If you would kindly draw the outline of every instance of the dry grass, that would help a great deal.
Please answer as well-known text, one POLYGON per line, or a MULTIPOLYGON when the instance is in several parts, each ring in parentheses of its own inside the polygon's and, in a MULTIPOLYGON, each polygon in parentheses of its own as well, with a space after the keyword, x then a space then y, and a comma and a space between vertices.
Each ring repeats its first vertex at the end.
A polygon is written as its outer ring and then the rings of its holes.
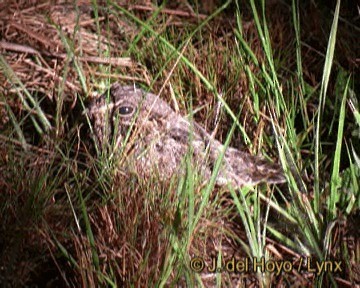
MULTIPOLYGON (((204 188, 189 175, 184 179, 173 179, 173 183, 160 183, 156 179, 142 179, 135 175, 124 174, 116 161, 94 156, 88 146, 85 124, 81 116, 84 101, 116 80, 128 84, 137 83, 157 92, 184 116, 190 109, 190 100, 197 112, 193 117, 210 131, 218 128, 216 138, 224 142, 231 127, 232 117, 220 112, 220 123, 216 122, 218 101, 196 73, 166 43, 176 46, 214 87, 221 87, 224 99, 239 118, 252 144, 247 143, 243 132, 236 129, 231 144, 254 153, 263 152, 277 160, 278 154, 272 137, 271 110, 266 103, 272 96, 261 90, 261 83, 250 83, 249 74, 261 77, 261 65, 267 63, 255 24, 249 11, 244 8, 242 33, 259 65, 253 64, 251 56, 237 54, 238 44, 235 40, 236 14, 231 10, 237 5, 233 3, 189 38, 201 23, 219 7, 214 0, 196 10, 185 1, 175 1, 159 11, 150 1, 120 6, 146 24, 141 24, 115 7, 92 6, 90 1, 78 1, 77 7, 57 1, 8 1, 0 4, 0 59, 2 69, 0 75, 0 200, 1 204, 0 239, 0 283, 13 287, 28 285, 55 287, 133 286, 138 287, 177 285, 196 286, 201 280, 205 286, 265 286, 271 284, 286 288, 292 285, 311 286, 316 282, 314 273, 299 273, 295 271, 279 274, 194 273, 189 266, 190 258, 201 255, 208 264, 214 259, 243 258, 251 255, 245 226, 228 191, 214 189, 204 212, 193 231, 189 228, 195 212, 203 199, 204 188), (259 103, 255 103, 251 89, 256 89, 259 103)), ((267 11, 275 11, 275 6, 281 9, 268 15, 274 51, 284 94, 299 89, 301 80, 293 76, 296 66, 293 44, 294 35, 289 6, 271 0, 267 11), (290 76, 297 80, 287 82, 290 76)), ((355 232, 359 217, 356 211, 348 218, 334 220, 332 250, 328 253, 339 257, 339 246, 348 257, 342 273, 335 275, 338 286, 350 287, 359 282, 359 235, 355 232)), ((315 46, 303 45, 304 79, 312 89, 321 81, 323 61, 319 56, 327 44, 323 39, 315 46)), ((311 200, 313 188, 311 133, 306 131, 297 140, 296 161, 310 194, 302 196, 311 200)), ((300 243, 296 249, 270 237, 268 233, 263 250, 265 256, 297 262, 302 257, 300 243)), ((353 48, 353 34, 345 33, 339 48, 343 57, 339 57, 337 65, 347 68, 350 73, 359 67, 359 59, 353 48)), ((270 198, 273 192, 287 193, 288 188, 259 187, 255 192, 244 195, 253 214, 261 207, 259 214, 263 218, 268 205, 266 201, 256 206, 258 190, 270 198)), ((270 221, 277 222, 278 229, 295 242, 300 229, 282 222, 280 215, 271 214, 270 221)), ((321 24, 303 23, 305 37, 312 28, 307 44, 319 36, 321 24)), ((311 93, 304 106, 310 120, 316 113, 316 98, 311 93)), ((323 155, 324 178, 329 179, 332 162, 331 153, 323 155)), ((286 114, 278 118, 282 131, 286 131, 286 114)), ((304 116, 299 120, 298 130, 308 128, 304 116)), ((318 12, 304 4, 302 14, 318 12)), ((278 205, 291 206, 286 199, 278 205)), ((343 161, 342 168, 348 168, 348 161, 343 161)), ((328 90, 335 91, 335 83, 328 90)), ((315 15, 312 20, 323 19, 315 15)), ((345 136, 351 133, 350 129, 345 131, 345 136)), ((328 125, 324 131, 332 131, 328 125)))

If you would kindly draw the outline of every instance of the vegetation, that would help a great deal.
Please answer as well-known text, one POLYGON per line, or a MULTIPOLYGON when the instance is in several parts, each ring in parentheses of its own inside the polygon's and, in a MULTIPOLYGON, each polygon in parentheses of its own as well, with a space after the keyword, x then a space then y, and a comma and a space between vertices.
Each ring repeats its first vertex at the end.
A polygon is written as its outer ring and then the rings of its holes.
POLYGON ((360 283, 360 239, 357 227, 360 219, 360 148, 359 79, 359 25, 352 4, 338 0, 329 8, 313 1, 197 1, 178 0, 158 5, 149 2, 123 5, 114 1, 68 4, 42 2, 34 6, 24 1, 10 1, 0 4, 0 143, 0 283, 5 287, 33 286, 38 287, 143 287, 164 286, 213 287, 271 286, 288 287, 295 285, 313 287, 333 286, 350 287, 360 283), (126 153, 112 151, 108 154, 92 150, 89 123, 84 114, 86 100, 95 93, 101 93, 114 81, 126 84, 136 84, 161 96, 178 112, 193 118, 225 144, 280 162, 288 179, 286 184, 274 186, 262 185, 239 189, 214 187, 215 172, 209 183, 201 183, 194 168, 186 158, 184 164, 185 176, 175 175, 169 184, 158 181, 157 176, 147 180, 126 171, 126 153), (264 271, 251 271, 253 263, 261 264, 261 258, 267 263, 264 271), (211 274, 213 262, 220 270, 211 274), (241 269, 249 259, 249 266, 241 269))

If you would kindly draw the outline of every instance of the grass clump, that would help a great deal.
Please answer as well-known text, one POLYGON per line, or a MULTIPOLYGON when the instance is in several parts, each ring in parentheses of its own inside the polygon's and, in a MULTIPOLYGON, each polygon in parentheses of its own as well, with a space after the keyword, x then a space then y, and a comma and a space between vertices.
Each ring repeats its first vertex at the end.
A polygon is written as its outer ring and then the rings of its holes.
MULTIPOLYGON (((0 99, 0 190, 0 252, 0 283, 12 287, 28 285, 78 287, 191 286, 268 286, 278 283, 287 287, 299 282, 304 286, 351 286, 359 283, 359 236, 357 230, 359 215, 359 113, 357 75, 354 71, 357 27, 350 21, 344 21, 341 13, 350 13, 349 7, 338 1, 329 14, 324 7, 294 0, 290 4, 248 1, 226 1, 220 5, 190 4, 183 0, 161 5, 121 5, 111 1, 104 6, 96 3, 78 5, 57 3, 52 7, 45 3, 33 7, 10 2, 1 13, 0 99), (175 175, 169 184, 155 176, 147 180, 127 170, 128 153, 93 151, 89 124, 84 115, 85 102, 95 91, 101 93, 115 80, 127 85, 136 83, 147 90, 156 92, 179 113, 200 123, 222 143, 281 162, 288 181, 282 185, 219 189, 214 185, 222 154, 209 182, 203 184, 188 156, 183 159, 183 175, 175 175), (255 257, 267 261, 289 261, 295 268, 288 271, 246 271, 240 274, 227 271, 230 260, 255 262, 255 257), (309 261, 341 263, 341 269, 318 274, 309 268, 309 261), (316 19, 324 21, 321 31, 308 29, 316 19), (331 15, 331 17, 309 17, 310 13, 331 15), (213 265, 218 268, 217 273, 210 271, 213 265), (313 34, 320 40, 314 44, 313 34)), ((136 141, 130 134, 124 147, 136 141)))

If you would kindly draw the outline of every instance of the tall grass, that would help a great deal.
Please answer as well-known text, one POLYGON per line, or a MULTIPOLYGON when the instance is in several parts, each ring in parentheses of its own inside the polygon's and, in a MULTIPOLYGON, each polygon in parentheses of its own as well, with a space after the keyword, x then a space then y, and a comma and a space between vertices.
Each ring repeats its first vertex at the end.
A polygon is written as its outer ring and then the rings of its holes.
MULTIPOLYGON (((276 259, 293 256, 292 261, 310 257, 319 261, 342 259, 351 271, 355 256, 336 240, 341 217, 347 217, 360 209, 359 173, 360 161, 355 147, 345 140, 348 104, 354 116, 354 132, 360 129, 359 107, 352 89, 352 76, 333 69, 340 5, 337 1, 328 43, 320 89, 310 86, 304 76, 299 1, 292 0, 291 10, 294 39, 292 45, 296 66, 288 78, 282 76, 284 68, 276 58, 265 3, 250 0, 249 4, 261 52, 256 51, 244 28, 243 12, 238 2, 227 1, 203 21, 195 21, 181 30, 162 28, 163 20, 161 12, 164 6, 159 6, 146 21, 124 7, 110 1, 107 7, 115 17, 124 17, 138 26, 138 33, 128 41, 124 55, 133 57, 140 63, 150 62, 153 66, 146 90, 170 91, 171 95, 161 94, 192 122, 202 118, 204 126, 222 129, 216 136, 224 141, 224 148, 215 164, 211 178, 204 183, 192 161, 192 146, 182 161, 184 173, 173 177, 170 183, 164 183, 155 175, 150 180, 127 172, 130 158, 127 148, 137 140, 129 133, 119 148, 114 142, 105 151, 97 147, 94 154, 90 153, 76 128, 64 136, 66 123, 62 123, 64 87, 70 68, 76 74, 84 95, 80 95, 81 110, 85 110, 84 102, 88 92, 86 69, 76 58, 76 42, 57 28, 68 58, 57 94, 55 125, 58 138, 46 133, 53 127, 40 104, 25 88, 1 55, 0 64, 6 77, 13 85, 26 113, 15 114, 7 95, 0 95, 11 121, 11 128, 0 137, 6 146, 5 157, 1 158, 2 186, 9 190, 0 198, 1 231, 5 231, 3 246, 14 244, 2 260, 11 267, 5 272, 15 276, 13 267, 23 252, 41 249, 39 260, 25 259, 36 268, 59 272, 60 283, 76 287, 123 287, 185 285, 190 287, 212 285, 219 287, 232 284, 234 275, 225 272, 219 273, 195 273, 190 261, 196 257, 203 257, 206 266, 212 258, 219 268, 230 256, 227 248, 237 257, 276 259), (278 155, 287 179, 286 185, 276 187, 266 186, 219 189, 214 185, 227 147, 237 143, 240 138, 248 151, 260 152, 268 157, 278 155), (230 36, 220 40, 207 31, 225 13, 229 13, 229 7, 235 7, 235 23, 230 36), (30 118, 37 134, 44 135, 44 148, 29 144, 24 124, 30 118), (324 151, 326 134, 323 130, 336 131, 333 155, 326 155, 324 151), (244 76, 248 87, 239 99, 234 89, 244 76), (337 118, 330 126, 324 114, 325 109, 333 109, 337 118), (329 90, 332 73, 338 73, 335 92, 329 90), (350 166, 341 171, 345 145, 350 166), (326 97, 330 92, 340 104, 334 109, 326 97), (309 112, 309 107, 316 95, 318 104, 314 113, 309 112), (268 123, 274 133, 264 133, 263 123, 268 123), (215 117, 219 116, 229 121, 221 127, 215 117), (223 111, 215 112, 216 102, 223 111), (46 267, 51 260, 56 268, 46 267), (298 130, 298 122, 302 122, 303 130, 298 130), (252 124, 257 133, 249 132, 252 124), (20 233, 25 240, 17 240, 20 233), (348 255, 340 254, 344 248, 348 255), (242 119, 242 114, 252 119, 242 119)), ((337 285, 335 275, 323 273, 310 279, 312 286, 337 285)), ((256 271, 257 284, 262 287, 274 285, 277 279, 272 273, 256 271)), ((97 34, 101 34, 99 10, 104 9, 93 2, 97 34)), ((290 284, 296 276, 283 272, 279 277, 290 284)), ((28 269, 23 273, 27 278, 41 279, 28 269)), ((92 129, 89 119, 84 119, 83 126, 92 129)), ((111 50, 99 51, 99 55, 111 55, 111 50)), ((112 68, 103 66, 99 70, 109 72, 112 68)), ((7 283, 17 283, 14 276, 7 283)), ((80 32, 78 25, 73 36, 80 32)))

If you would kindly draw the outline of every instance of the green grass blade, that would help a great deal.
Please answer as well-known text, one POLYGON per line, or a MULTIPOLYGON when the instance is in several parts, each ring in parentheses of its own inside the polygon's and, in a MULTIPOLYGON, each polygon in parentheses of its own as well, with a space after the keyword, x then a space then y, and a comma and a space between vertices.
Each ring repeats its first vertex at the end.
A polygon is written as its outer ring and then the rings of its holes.
POLYGON ((338 195, 341 182, 341 178, 339 174, 340 165, 341 153, 343 138, 345 115, 346 98, 350 80, 350 77, 349 77, 346 85, 341 105, 340 109, 337 138, 335 151, 334 156, 333 166, 331 178, 331 186, 329 202, 327 212, 328 210, 328 222, 332 221, 335 217, 336 213, 336 203, 340 196, 338 195))
POLYGON ((190 231, 193 232, 196 226, 199 221, 204 209, 208 203, 211 191, 212 191, 216 181, 217 176, 220 170, 221 165, 227 148, 230 142, 233 133, 235 129, 235 123, 234 123, 231 128, 231 129, 223 146, 219 156, 214 166, 214 168, 210 179, 203 193, 203 195, 201 203, 197 213, 196 214, 194 220, 190 225, 191 225, 190 231))
POLYGON ((2 98, 5 104, 5 108, 9 116, 10 120, 12 123, 19 140, 23 149, 26 150, 27 148, 27 143, 25 137, 19 124, 11 108, 8 104, 4 96, 1 93, 1 98, 2 98))
POLYGON ((16 88, 17 94, 23 104, 25 109, 32 113, 32 109, 29 105, 27 101, 28 100, 34 108, 37 117, 31 114, 30 116, 38 133, 41 135, 44 133, 41 128, 38 124, 36 119, 41 122, 46 133, 48 131, 51 129, 51 125, 45 114, 40 107, 38 101, 36 101, 28 91, 24 85, 20 80, 15 73, 8 64, 5 59, 1 54, 0 57, 0 66, 9 81, 14 84, 16 88), (26 97, 24 97, 21 91, 23 91, 26 97))
POLYGON ((341 0, 338 0, 336 5, 334 17, 332 26, 329 38, 326 56, 325 61, 320 93, 320 98, 317 118, 315 134, 315 164, 314 195, 314 203, 315 213, 320 213, 320 184, 319 159, 321 151, 320 140, 321 119, 322 111, 324 108, 329 80, 332 66, 335 47, 337 30, 338 21, 339 17, 339 13, 341 0))

